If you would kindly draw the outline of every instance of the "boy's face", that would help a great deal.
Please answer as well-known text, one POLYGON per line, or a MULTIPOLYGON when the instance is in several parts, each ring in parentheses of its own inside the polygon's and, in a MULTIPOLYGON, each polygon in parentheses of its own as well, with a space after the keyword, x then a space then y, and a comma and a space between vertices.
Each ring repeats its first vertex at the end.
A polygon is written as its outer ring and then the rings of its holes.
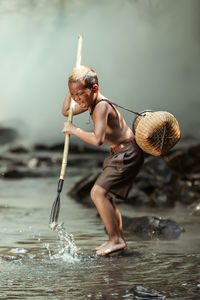
POLYGON ((86 109, 93 103, 93 99, 94 93, 93 89, 85 88, 84 81, 79 81, 77 82, 69 82, 69 90, 72 98, 78 103, 81 108, 86 109))

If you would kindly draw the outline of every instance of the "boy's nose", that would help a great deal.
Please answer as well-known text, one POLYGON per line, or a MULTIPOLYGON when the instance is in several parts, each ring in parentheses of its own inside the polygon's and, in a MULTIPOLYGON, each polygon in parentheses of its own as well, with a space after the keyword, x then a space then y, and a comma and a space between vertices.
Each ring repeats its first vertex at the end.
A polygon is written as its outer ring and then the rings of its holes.
POLYGON ((79 97, 77 95, 74 100, 79 103, 80 101, 79 97))

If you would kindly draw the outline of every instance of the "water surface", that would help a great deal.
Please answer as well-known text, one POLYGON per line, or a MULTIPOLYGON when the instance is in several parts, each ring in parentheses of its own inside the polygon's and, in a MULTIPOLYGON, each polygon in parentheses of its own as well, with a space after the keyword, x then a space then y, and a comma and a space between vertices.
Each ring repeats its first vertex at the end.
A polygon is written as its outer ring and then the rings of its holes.
POLYGON ((178 206, 174 209, 156 211, 144 209, 131 209, 125 205, 120 205, 122 213, 129 216, 155 215, 167 217, 171 217, 184 227, 186 231, 178 240, 164 241, 157 240, 149 241, 138 240, 133 236, 127 236, 129 249, 125 256, 98 258, 95 254, 94 248, 104 242, 106 237, 102 223, 96 216, 96 210, 85 207, 66 196, 66 192, 74 183, 77 177, 67 176, 65 181, 61 197, 61 211, 59 221, 63 221, 67 232, 73 235, 76 247, 74 255, 70 254, 56 231, 51 231, 48 224, 51 206, 56 196, 57 178, 13 180, 0 180, 0 220, 1 224, 0 231, 1 236, 0 253, 0 299, 29 299, 33 297, 37 299, 159 299, 179 299, 188 300, 200 298, 200 262, 199 218, 191 216, 188 208, 178 206))

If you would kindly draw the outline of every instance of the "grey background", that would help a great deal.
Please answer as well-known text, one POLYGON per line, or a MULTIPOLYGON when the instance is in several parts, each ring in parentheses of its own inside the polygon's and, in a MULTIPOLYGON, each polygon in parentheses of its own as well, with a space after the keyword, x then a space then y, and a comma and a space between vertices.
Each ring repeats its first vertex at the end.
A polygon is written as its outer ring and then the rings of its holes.
MULTIPOLYGON (((193 136, 200 139, 200 132, 199 110, 200 106, 200 39, 199 30, 200 1, 196 0, 100 0, 70 0, 66 1, 58 0, 8 0, 1 0, 0 6, 0 122, 5 126, 14 126, 19 130, 24 141, 31 143, 39 142, 52 143, 63 141, 63 136, 61 132, 65 119, 61 114, 61 108, 67 89, 67 78, 75 64, 78 34, 83 34, 82 64, 88 65, 94 68, 98 74, 101 92, 108 98, 133 110, 140 111, 145 109, 166 110, 174 114, 180 123, 183 137, 193 136)), ((89 114, 85 113, 74 118, 74 123, 78 126, 87 130, 92 130, 92 123, 87 124, 89 114)), ((122 112, 130 126, 135 116, 126 112, 122 112)))

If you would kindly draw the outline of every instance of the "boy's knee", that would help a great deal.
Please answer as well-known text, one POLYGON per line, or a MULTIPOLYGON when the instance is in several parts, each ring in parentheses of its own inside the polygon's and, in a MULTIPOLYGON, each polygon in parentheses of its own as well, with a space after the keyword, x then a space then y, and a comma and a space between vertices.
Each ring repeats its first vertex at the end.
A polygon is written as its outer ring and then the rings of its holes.
POLYGON ((92 188, 90 192, 90 195, 93 201, 94 201, 98 198, 102 196, 104 197, 106 194, 107 193, 106 190, 99 186, 95 184, 92 188))
POLYGON ((90 197, 91 195, 92 200, 95 199, 96 194, 98 194, 98 186, 96 185, 94 185, 91 190, 90 193, 90 197))

